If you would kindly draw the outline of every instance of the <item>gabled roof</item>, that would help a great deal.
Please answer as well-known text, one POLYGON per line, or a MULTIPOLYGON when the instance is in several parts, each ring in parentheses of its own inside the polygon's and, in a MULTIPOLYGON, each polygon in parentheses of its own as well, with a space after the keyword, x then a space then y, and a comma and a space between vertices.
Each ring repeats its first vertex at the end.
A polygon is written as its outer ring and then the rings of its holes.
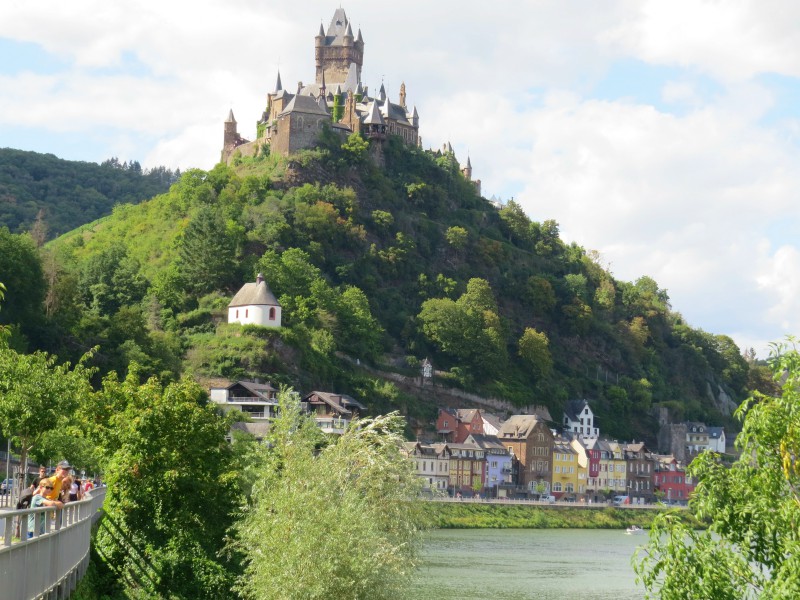
POLYGON ((500 440, 511 439, 515 439, 520 440, 527 439, 537 425, 541 423, 538 417, 531 415, 513 415, 502 424, 497 436, 500 440))
POLYGON ((364 412, 368 409, 349 395, 317 391, 313 391, 302 398, 302 402, 314 402, 314 396, 318 399, 317 403, 321 402, 329 406, 335 411, 341 414, 349 415, 354 408, 364 412))
POLYGON ((715 439, 719 439, 724 433, 724 428, 722 427, 708 427, 707 429, 710 436, 711 437, 715 439))
POLYGON ((588 401, 584 399, 579 400, 572 400, 568 401, 565 407, 564 412, 570 421, 578 421, 580 415, 586 406, 588 406, 588 401))
POLYGON ((468 436, 464 442, 468 444, 471 443, 485 450, 505 450, 505 447, 500 442, 497 436, 493 436, 473 433, 468 436))
POLYGON ((284 116, 294 112, 308 114, 315 114, 328 116, 328 112, 321 108, 314 97, 309 95, 301 95, 299 94, 294 96, 283 111, 278 116, 284 116))
POLYGON ((484 422, 489 424, 493 427, 499 431, 502 424, 502 421, 499 416, 491 413, 482 412, 481 415, 484 422))
POLYGON ((254 282, 246 283, 237 293, 227 307, 250 306, 281 306, 263 279, 254 282))

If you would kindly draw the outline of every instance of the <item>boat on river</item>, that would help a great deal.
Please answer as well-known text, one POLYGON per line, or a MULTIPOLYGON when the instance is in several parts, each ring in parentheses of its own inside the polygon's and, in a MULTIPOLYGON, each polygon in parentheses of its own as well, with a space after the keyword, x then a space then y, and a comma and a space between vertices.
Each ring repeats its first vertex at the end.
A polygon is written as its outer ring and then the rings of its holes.
POLYGON ((643 533, 644 531, 645 530, 641 527, 637 525, 631 525, 633 526, 629 526, 626 530, 626 534, 632 535, 637 534, 643 533))

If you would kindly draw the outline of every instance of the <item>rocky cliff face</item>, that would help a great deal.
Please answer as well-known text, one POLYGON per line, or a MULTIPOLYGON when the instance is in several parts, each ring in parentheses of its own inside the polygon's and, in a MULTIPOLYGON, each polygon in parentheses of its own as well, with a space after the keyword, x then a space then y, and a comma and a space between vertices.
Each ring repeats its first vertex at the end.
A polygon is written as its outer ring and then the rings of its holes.
POLYGON ((706 395, 714 406, 722 413, 728 415, 732 415, 739 405, 712 376, 706 382, 706 395))

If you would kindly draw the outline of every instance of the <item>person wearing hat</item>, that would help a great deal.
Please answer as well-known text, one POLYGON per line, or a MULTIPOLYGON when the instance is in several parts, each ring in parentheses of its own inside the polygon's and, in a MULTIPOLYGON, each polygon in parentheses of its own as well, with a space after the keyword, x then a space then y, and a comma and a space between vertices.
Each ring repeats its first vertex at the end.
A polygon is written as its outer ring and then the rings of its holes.
POLYGON ((51 482, 52 489, 48 490, 44 497, 49 500, 54 501, 59 499, 61 494, 62 484, 65 478, 69 475, 72 468, 68 461, 64 460, 57 464, 55 475, 52 477, 43 479, 41 483, 45 481, 51 482))

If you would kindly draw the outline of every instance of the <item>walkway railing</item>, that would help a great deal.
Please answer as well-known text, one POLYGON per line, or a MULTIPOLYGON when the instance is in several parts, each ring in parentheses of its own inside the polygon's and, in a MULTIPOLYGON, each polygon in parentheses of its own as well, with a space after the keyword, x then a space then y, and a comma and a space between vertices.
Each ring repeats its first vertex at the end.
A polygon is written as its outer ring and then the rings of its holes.
POLYGON ((0 512, 0 526, 3 535, 0 547, 0 597, 9 600, 60 600, 67 599, 88 567, 92 524, 100 517, 106 489, 98 488, 88 493, 83 500, 66 504, 62 510, 48 507, 0 512), (28 525, 30 515, 35 526, 30 531, 28 525))

